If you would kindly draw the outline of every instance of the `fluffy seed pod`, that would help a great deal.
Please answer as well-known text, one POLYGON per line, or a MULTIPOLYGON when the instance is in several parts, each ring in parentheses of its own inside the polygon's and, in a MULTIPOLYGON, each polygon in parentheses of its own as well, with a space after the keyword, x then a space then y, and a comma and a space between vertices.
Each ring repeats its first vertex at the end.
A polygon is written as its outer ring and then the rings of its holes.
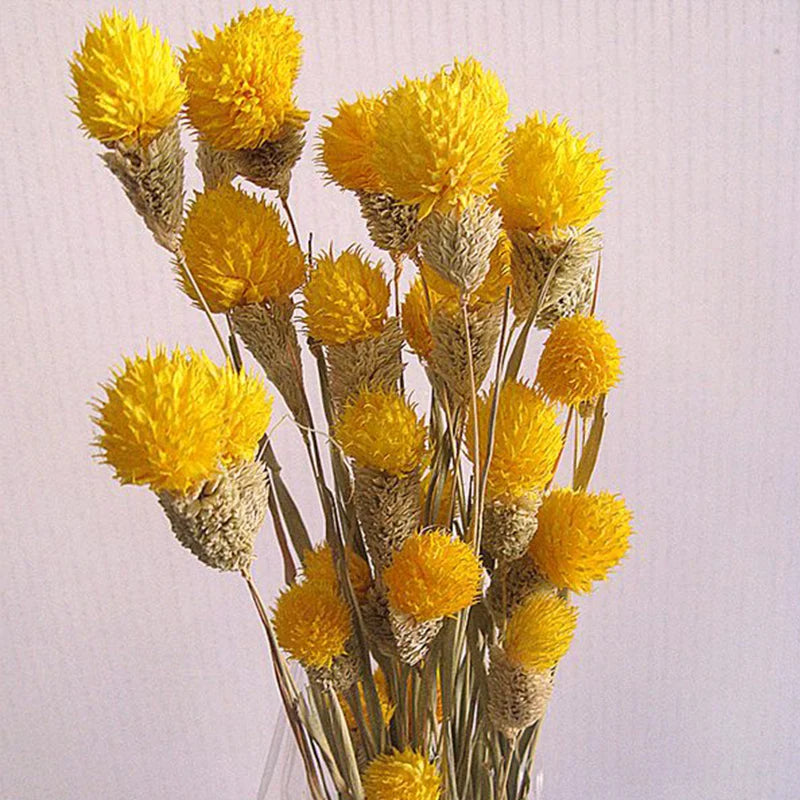
POLYGON ((369 467, 356 465, 354 493, 356 510, 362 529, 369 554, 379 571, 385 568, 391 561, 394 553, 418 527, 421 513, 419 502, 421 482, 419 469, 414 469, 409 473, 397 476, 369 467))
POLYGON ((542 718, 549 702, 553 688, 553 674, 551 669, 536 671, 529 671, 512 663, 501 648, 495 646, 491 651, 488 677, 489 715, 492 726, 510 738, 519 731, 528 727, 542 718))
POLYGON ((178 541, 208 566, 225 571, 236 571, 248 568, 252 562, 254 539, 264 520, 268 502, 267 480, 263 465, 259 462, 242 462, 222 472, 220 476, 202 486, 198 491, 186 496, 163 491, 159 495, 159 501, 167 516, 178 541))
POLYGON ((511 243, 512 299, 516 316, 522 320, 535 312, 535 326, 540 329, 550 329, 562 318, 589 311, 595 278, 595 265, 593 257, 601 248, 602 240, 600 233, 589 228, 579 231, 571 229, 557 239, 552 235, 514 230, 509 232, 511 243), (547 285, 546 296, 540 296, 547 285))
POLYGON ((276 191, 284 199, 288 197, 292 170, 302 154, 305 142, 304 129, 288 124, 276 139, 262 143, 258 148, 228 151, 235 166, 237 173, 259 187, 276 191))
POLYGON ((408 205, 396 200, 389 195, 381 192, 357 191, 362 216, 365 221, 369 235, 376 247, 385 251, 402 253, 410 251, 416 243, 419 225, 419 205, 408 205))
POLYGON ((490 255, 496 244, 502 227, 501 214, 482 199, 477 199, 462 211, 454 210, 445 213, 433 212, 420 225, 419 236, 425 262, 440 275, 454 284, 464 293, 470 293, 482 283, 490 267, 490 255))
POLYGON ((184 162, 185 152, 181 147, 178 125, 174 123, 161 132, 147 144, 129 144, 119 141, 109 145, 109 150, 101 156, 106 165, 121 183, 126 195, 153 235, 157 243, 171 252, 175 252, 183 217, 184 189, 184 162))
POLYGON ((483 521, 482 547, 490 556, 500 562, 514 561, 524 555, 537 529, 537 512, 542 501, 540 492, 534 492, 512 503, 497 501, 488 502, 484 508, 483 521))
POLYGON ((359 658, 350 651, 355 647, 350 643, 346 652, 333 658, 330 666, 307 666, 306 671, 310 680, 319 684, 324 688, 339 692, 345 692, 356 684, 361 678, 361 670, 359 658))
POLYGON ((540 591, 555 593, 557 589, 545 579, 537 570, 531 558, 526 554, 514 561, 504 564, 500 564, 493 574, 491 583, 487 592, 487 598, 491 611, 497 620, 502 621, 509 617, 518 606, 529 596, 535 592, 540 591))
POLYGON ((203 139, 198 141, 196 152, 196 164, 203 177, 204 189, 213 189, 230 183, 237 175, 235 164, 229 152, 217 150, 203 139))
POLYGON ((374 389, 394 390, 397 386, 403 370, 403 364, 401 356, 403 341, 402 331, 396 317, 386 322, 380 334, 366 339, 327 346, 327 360, 331 395, 336 411, 341 408, 365 386, 374 389))
MULTIPOLYGON (((453 302, 438 303, 431 313, 430 328, 432 345, 428 361, 431 375, 437 387, 446 391, 452 403, 457 406, 465 405, 471 396, 471 387, 466 328, 462 310, 453 302)), ((490 369, 502 325, 503 303, 481 303, 467 309, 467 316, 476 388, 480 388, 490 369)))
POLYGON ((262 367, 269 380, 281 394, 295 419, 301 425, 308 426, 310 422, 303 394, 301 355, 295 327, 292 322, 295 302, 288 298, 282 301, 261 304, 255 303, 233 308, 231 312, 235 328, 250 351, 262 367))

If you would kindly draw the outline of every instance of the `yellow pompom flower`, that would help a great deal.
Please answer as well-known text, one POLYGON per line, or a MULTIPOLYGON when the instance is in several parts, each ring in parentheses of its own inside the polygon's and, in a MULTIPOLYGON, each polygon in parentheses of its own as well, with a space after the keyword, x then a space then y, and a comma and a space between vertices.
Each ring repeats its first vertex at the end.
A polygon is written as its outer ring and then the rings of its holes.
MULTIPOLYGON (((384 725, 388 725, 393 717, 396 707, 391 698, 387 680, 383 671, 379 668, 373 673, 373 679, 384 725)), ((347 725, 352 730, 357 730, 357 723, 356 718, 348 702, 340 695, 340 701, 347 725)), ((363 682, 359 681, 357 686, 359 699, 364 720, 369 720, 369 714, 363 682)))
POLYGON ((364 388, 343 409, 335 426, 335 437, 345 453, 359 465, 397 476, 408 474, 420 465, 426 454, 426 427, 416 414, 413 406, 397 393, 387 390, 364 388))
POLYGON ((501 175, 508 147, 505 126, 508 116, 508 97, 496 74, 483 68, 475 59, 470 58, 463 62, 455 61, 450 68, 443 68, 431 79, 406 81, 386 95, 384 110, 378 121, 375 137, 374 165, 388 193, 406 204, 420 204, 420 219, 435 209, 442 212, 463 210, 474 198, 488 195, 501 175))
POLYGON ((577 623, 577 609, 557 594, 543 591, 536 591, 525 599, 516 609, 509 620, 505 634, 504 647, 505 653, 512 662, 525 669, 539 671, 553 668, 567 651, 571 643, 577 623))
POLYGON ((577 315, 563 318, 556 324, 545 343, 539 364, 536 379, 543 392, 553 401, 575 406, 607 392, 618 383, 621 373, 621 355, 615 340, 602 321, 592 316, 577 315))
POLYGON ((301 35, 295 28, 293 18, 285 12, 258 7, 247 13, 243 12, 221 30, 216 28, 213 39, 195 31, 196 45, 183 50, 183 71, 189 94, 187 108, 188 119, 207 143, 220 150, 252 149, 275 139, 287 128, 301 128, 308 119, 308 113, 296 107, 293 88, 301 63, 301 35))
POLYGON ((310 336, 326 344, 339 344, 371 338, 380 334, 386 321, 390 297, 390 290, 380 262, 373 265, 358 248, 349 248, 336 257, 331 252, 323 255, 317 262, 304 289, 304 302, 305 320, 310 336))
MULTIPOLYGON (((510 381, 503 384, 499 394, 492 455, 487 480, 487 499, 512 502, 546 486, 552 477, 562 445, 562 430, 558 423, 555 409, 532 387, 521 381, 510 381)), ((478 416, 481 460, 485 459, 494 387, 478 398, 478 416)), ((475 455, 473 425, 467 427, 469 452, 472 459, 475 455)))
POLYGON ((405 296, 402 307, 402 326, 406 340, 411 350, 422 359, 428 360, 433 347, 433 341, 430 328, 431 314, 432 307, 441 297, 428 287, 421 276, 417 276, 405 296))
POLYGON ((507 228, 550 233, 571 226, 581 227, 593 220, 602 210, 605 196, 608 190, 607 173, 600 151, 587 150, 587 139, 572 132, 567 121, 556 117, 549 121, 544 114, 536 114, 529 117, 510 134, 511 151, 506 164, 506 173, 498 183, 495 201, 502 213, 507 228))
POLYGON ((453 539, 445 529, 436 529, 411 535, 405 542, 383 574, 390 606, 396 610, 410 615, 417 623, 451 616, 473 604, 479 593, 483 574, 480 562, 470 545, 460 539, 453 539))
MULTIPOLYGON (((308 582, 317 582, 332 587, 338 586, 338 580, 334 564, 332 551, 328 544, 324 544, 306 553, 303 560, 303 572, 308 582)), ((371 575, 367 562, 362 558, 350 547, 346 547, 345 552, 348 574, 355 594, 358 599, 364 599, 371 585, 371 575)))
POLYGON ((366 96, 359 94, 354 102, 348 103, 341 100, 334 115, 324 116, 328 124, 321 127, 319 133, 318 162, 324 169, 327 179, 338 184, 341 188, 356 191, 380 192, 383 184, 373 164, 376 125, 383 108, 383 98, 376 96, 366 96))
MULTIPOLYGON (((302 250, 289 239, 287 230, 274 206, 259 198, 227 185, 197 194, 188 212, 182 233, 182 246, 187 264, 212 312, 225 312, 237 306, 286 298, 303 283, 306 273, 306 262, 302 250)), ((188 278, 179 269, 178 273, 184 292, 198 304, 199 300, 188 278)))
POLYGON ((83 127, 87 133, 102 142, 145 145, 175 120, 187 95, 180 76, 180 70, 169 43, 146 22, 140 25, 131 12, 125 17, 114 11, 101 15, 98 27, 88 27, 80 50, 74 53, 70 68, 76 95, 72 100, 83 127))
POLYGON ((126 484, 148 485, 155 491, 187 493, 215 476, 223 465, 252 458, 270 419, 271 400, 258 380, 227 365, 219 368, 202 353, 176 350, 170 355, 160 347, 153 353, 125 360, 124 368, 114 372, 111 381, 103 385, 106 398, 95 403, 95 421, 101 431, 96 441, 102 460, 114 468, 117 479, 126 484))
POLYGON ((345 654, 347 643, 353 634, 352 622, 348 606, 334 587, 318 582, 294 583, 282 592, 276 603, 273 620, 276 635, 279 645, 305 667, 329 668, 334 658, 345 654))
POLYGON ((405 750, 377 756, 367 767, 362 778, 365 800, 438 800, 441 796, 441 778, 435 766, 423 755, 407 747, 405 750))
POLYGON ((591 591, 593 581, 605 580, 609 571, 619 563, 628 551, 629 538, 632 533, 632 515, 622 497, 606 492, 588 494, 565 488, 552 491, 544 500, 538 512, 538 528, 529 548, 529 554, 539 573, 555 586, 581 593, 591 591))

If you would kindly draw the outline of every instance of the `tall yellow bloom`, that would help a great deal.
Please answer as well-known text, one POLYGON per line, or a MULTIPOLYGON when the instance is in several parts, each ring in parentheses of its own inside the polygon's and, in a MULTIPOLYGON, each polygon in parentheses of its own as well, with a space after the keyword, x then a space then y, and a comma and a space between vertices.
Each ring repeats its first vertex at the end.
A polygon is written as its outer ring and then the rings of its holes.
POLYGON ((73 99, 76 111, 86 132, 101 142, 145 145, 175 120, 185 99, 186 93, 180 75, 179 67, 169 43, 146 22, 139 24, 131 12, 125 17, 115 11, 101 15, 98 27, 88 27, 80 50, 74 53, 70 68, 76 95, 73 99))
POLYGON ((474 58, 461 62, 457 61, 449 68, 444 67, 431 79, 405 81, 386 96, 385 108, 378 121, 375 139, 374 164, 387 192, 404 203, 420 205, 420 219, 434 210, 446 212, 452 209, 461 210, 474 198, 488 195, 502 173, 507 147, 505 124, 508 118, 508 97, 495 73, 484 69, 474 58))
POLYGON ((474 603, 479 593, 482 577, 482 567, 471 546, 461 539, 454 539, 446 530, 436 529, 413 535, 406 540, 402 547, 394 556, 391 564, 384 572, 383 577, 387 588, 389 603, 392 608, 409 615, 418 623, 453 615, 474 603))
POLYGON ((386 321, 390 297, 390 290, 380 262, 373 265, 358 248, 349 248, 335 258, 332 251, 322 256, 311 273, 304 291, 305 320, 311 336, 325 344, 339 344, 366 339, 380 334, 386 321))
POLYGON ((367 96, 359 94, 354 102, 339 101, 335 114, 324 117, 328 123, 319 129, 318 163, 322 166, 329 181, 337 183, 341 188, 356 191, 378 192, 382 190, 382 182, 373 162, 377 122, 383 109, 383 99, 378 96, 367 96))
MULTIPOLYGON (((535 389, 521 381, 510 381, 503 384, 499 394, 492 456, 487 481, 487 499, 513 502, 535 491, 543 489, 553 476, 557 459, 562 447, 562 432, 557 420, 556 412, 535 389)), ((486 455, 494 387, 490 387, 478 400, 478 414, 481 461, 486 455)), ((475 457, 473 426, 468 425, 468 442, 470 457, 475 457)))
POLYGON ((423 755, 411 749, 407 749, 389 754, 380 755, 367 766, 363 776, 363 786, 366 800, 439 800, 441 793, 441 778, 435 766, 423 755))
POLYGON ((293 18, 286 13, 276 11, 270 6, 241 14, 210 38, 199 32, 195 33, 196 46, 185 49, 183 69, 189 94, 187 113, 192 124, 209 144, 220 150, 251 149, 276 138, 287 128, 300 128, 308 120, 308 113, 296 107, 293 88, 301 63, 301 34, 295 29, 293 18))
POLYGON ((420 465, 426 453, 426 426, 417 416, 413 406, 398 394, 388 390, 364 388, 345 406, 335 425, 334 434, 343 451, 359 465, 398 476, 408 474, 420 465))
POLYGON ((620 562, 627 552, 631 533, 632 514, 621 497, 605 492, 593 494, 574 491, 566 488, 553 491, 544 500, 538 514, 538 529, 530 545, 529 553, 539 573, 557 587, 578 592, 589 592, 594 581, 604 580, 610 570, 620 562))
POLYGON ((498 183, 495 200, 502 213, 507 228, 551 234, 555 231, 571 226, 581 227, 592 221, 602 211, 604 198, 608 190, 607 177, 608 171, 604 166, 604 160, 599 150, 594 151, 587 149, 587 138, 576 135, 570 128, 568 122, 557 117, 548 120, 545 114, 539 113, 529 117, 510 134, 511 151, 507 161, 505 175, 498 183))
POLYGON ((176 350, 170 355, 160 346, 154 353, 125 360, 123 369, 114 372, 110 381, 103 386, 106 398, 95 403, 96 415, 94 419, 101 432, 96 441, 102 460, 112 466, 120 482, 151 486, 152 490, 186 493, 215 476, 223 465, 252 458, 260 438, 268 426, 271 413, 271 400, 258 380, 227 365, 218 367, 203 353, 176 350))
MULTIPOLYGON (((197 194, 188 212, 182 234, 182 246, 187 264, 212 312, 224 312, 237 306, 286 298, 302 284, 306 273, 305 257, 297 245, 289 241, 287 229, 274 206, 261 199, 226 184, 197 194)), ((182 287, 189 297, 198 302, 189 278, 179 271, 182 287)))

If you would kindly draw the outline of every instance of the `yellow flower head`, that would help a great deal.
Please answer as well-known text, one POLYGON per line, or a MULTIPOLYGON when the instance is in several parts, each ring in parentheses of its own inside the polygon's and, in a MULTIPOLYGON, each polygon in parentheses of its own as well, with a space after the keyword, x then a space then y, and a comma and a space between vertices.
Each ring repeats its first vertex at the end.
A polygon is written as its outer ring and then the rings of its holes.
MULTIPOLYGON (((297 245, 289 241, 288 232, 275 207, 256 197, 227 184, 196 195, 187 215, 182 234, 182 245, 187 264, 212 312, 224 312, 236 306, 285 298, 299 287, 305 279, 306 263, 303 253, 297 245)), ((183 291, 199 305, 199 301, 187 277, 178 269, 183 291)))
POLYGON ((410 615, 418 622, 450 616, 472 605, 479 593, 483 574, 481 565, 471 546, 461 539, 453 539, 445 529, 436 529, 415 534, 407 539, 383 574, 390 606, 396 610, 410 615))
POLYGON ((273 621, 278 644, 305 667, 330 667, 334 658, 345 653, 347 644, 353 633, 352 622, 348 607, 336 589, 318 582, 308 581, 293 584, 282 592, 276 603, 273 621))
POLYGON ((347 456, 353 459, 359 465, 399 476, 409 473, 419 466, 426 454, 426 427, 417 416, 413 407, 400 395, 389 390, 363 388, 343 409, 335 426, 335 436, 347 456))
POLYGON ((414 280, 404 299, 402 307, 402 326, 406 340, 411 350, 421 358, 427 360, 430 356, 433 346, 433 341, 430 328, 432 308, 441 297, 428 287, 421 276, 417 276, 414 280))
POLYGON ((578 136, 571 130, 567 121, 556 117, 549 121, 544 114, 536 114, 529 117, 510 134, 511 151, 506 164, 506 174, 498 183, 495 200, 502 213, 507 228, 548 233, 571 226, 584 226, 596 217, 602 209, 605 196, 608 190, 607 179, 608 171, 599 150, 591 151, 587 149, 587 138, 578 136))
POLYGON ((604 580, 610 570, 618 564, 627 552, 631 533, 632 514, 621 497, 607 492, 589 494, 568 489, 559 489, 550 493, 544 500, 538 512, 538 528, 529 548, 529 554, 540 573, 549 581, 560 588, 582 593, 591 591, 593 581, 604 580))
POLYGON ((556 324, 545 343, 537 371, 537 382, 546 396, 553 401, 575 406, 605 393, 618 383, 621 373, 621 357, 617 344, 602 322, 593 316, 577 316, 563 318, 556 324))
POLYGON ((375 136, 377 121, 383 109, 383 98, 374 96, 366 96, 359 94, 354 102, 348 103, 340 101, 335 114, 324 118, 329 122, 319 130, 318 162, 324 169, 327 179, 338 184, 341 188, 358 191, 378 192, 382 190, 382 183, 373 163, 375 136))
MULTIPOLYGON (((305 554, 303 561, 303 572, 308 582, 316 582, 334 588, 338 586, 338 580, 335 568, 331 549, 328 544, 324 544, 305 554)), ((364 599, 371 585, 371 576, 368 563, 351 548, 347 546, 345 553, 349 577, 355 594, 358 599, 364 599)))
POLYGON ((88 27, 80 50, 74 53, 70 66, 73 83, 77 94, 73 99, 77 113, 86 132, 102 142, 147 143, 175 120, 185 99, 186 93, 180 75, 179 67, 169 43, 146 22, 140 26, 131 12, 126 18, 114 11, 100 16, 99 26, 88 27))
POLYGON ((390 296, 390 289, 379 262, 373 266, 358 248, 349 248, 336 257, 331 252, 322 256, 311 273, 304 291, 305 320, 310 336, 326 344, 336 344, 367 339, 380 334, 386 322, 390 296))
POLYGON ((269 424, 272 402, 258 380, 227 365, 219 368, 202 353, 176 350, 170 355, 160 347, 144 356, 125 360, 124 368, 114 372, 111 381, 103 386, 106 398, 95 403, 97 415, 94 420, 101 431, 96 441, 103 460, 114 468, 117 479, 124 483, 147 485, 156 491, 187 493, 217 475, 221 466, 252 458, 260 438, 269 424))
MULTIPOLYGON (((392 702, 386 677, 379 667, 373 674, 373 678, 381 712, 383 723, 388 726, 397 707, 392 702)), ((348 702, 340 695, 340 701, 347 725, 352 730, 357 730, 357 722, 354 714, 348 702)), ((365 696, 363 681, 358 682, 358 696, 365 721, 369 719, 368 705, 365 696)))
POLYGON ((195 33, 196 46, 185 49, 183 71, 189 93, 187 112, 190 121, 204 139, 214 147, 223 150, 250 149, 277 138, 287 127, 301 128, 308 119, 308 113, 296 107, 293 88, 301 63, 301 34, 295 29, 293 18, 283 11, 258 7, 247 13, 243 12, 221 30, 216 27, 214 37, 210 38, 199 32, 195 33))
POLYGON ((567 651, 571 643, 577 623, 577 609, 558 595, 544 591, 536 591, 525 599, 516 609, 509 620, 505 634, 504 649, 509 659, 524 669, 541 671, 554 667, 567 651))
POLYGON ((402 202, 420 205, 420 219, 433 211, 462 210, 473 198, 488 195, 501 175, 508 147, 505 126, 508 116, 508 97, 495 73, 483 69, 476 60, 470 58, 463 62, 456 61, 450 68, 443 68, 431 79, 407 80, 387 95, 383 114, 379 117, 375 138, 374 164, 389 194, 402 202))
POLYGON ((439 800, 441 793, 441 778, 435 766, 423 755, 409 748, 404 750, 378 756, 367 767, 363 776, 363 784, 365 800, 439 800))
MULTIPOLYGON (((535 389, 521 381, 510 381, 503 384, 499 394, 494 436, 493 452, 487 479, 487 496, 490 500, 515 501, 534 491, 543 489, 552 478, 562 445, 562 432, 557 420, 556 412, 535 389)), ((478 415, 481 461, 486 455, 494 386, 478 399, 478 415)), ((470 457, 474 459, 474 438, 472 425, 468 425, 468 442, 470 457)))

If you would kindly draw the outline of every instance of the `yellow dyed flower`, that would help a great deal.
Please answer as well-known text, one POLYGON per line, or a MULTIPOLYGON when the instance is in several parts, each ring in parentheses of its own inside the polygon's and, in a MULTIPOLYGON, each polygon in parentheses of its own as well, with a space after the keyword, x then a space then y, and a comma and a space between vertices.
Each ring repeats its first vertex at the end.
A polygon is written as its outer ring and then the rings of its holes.
POLYGON ((273 620, 277 639, 280 646, 305 667, 330 667, 334 658, 345 653, 347 644, 353 633, 350 612, 345 602, 335 588, 316 582, 305 582, 289 586, 282 592, 276 603, 273 620))
POLYGON ((390 289, 379 262, 374 266, 357 247, 343 251, 337 258, 331 252, 322 256, 311 273, 304 291, 305 320, 310 336, 326 344, 337 344, 366 339, 380 334, 386 321, 390 296, 390 289))
MULTIPOLYGON (((317 582, 332 587, 338 587, 338 580, 335 568, 331 549, 328 544, 324 544, 304 554, 303 563, 303 572, 308 582, 317 582)), ((358 599, 364 599, 371 585, 371 575, 367 562, 362 558, 350 547, 346 547, 345 554, 349 578, 355 594, 358 599)))
POLYGON ((502 213, 507 228, 550 233, 571 226, 584 226, 596 217, 603 208, 604 198, 608 190, 607 179, 608 171, 599 150, 593 151, 587 149, 587 139, 572 132, 567 121, 556 117, 548 121, 544 114, 536 114, 529 117, 510 134, 511 151, 506 164, 506 173, 498 183, 495 200, 502 213))
POLYGON ((288 128, 301 128, 308 119, 308 113, 296 107, 293 88, 301 63, 301 34, 295 29, 293 17, 268 7, 241 13, 221 30, 216 28, 213 39, 195 31, 196 45, 184 50, 183 71, 189 94, 187 106, 188 118, 204 140, 219 150, 252 149, 277 138, 288 128))
POLYGON ((76 96, 72 99, 84 130, 101 142, 145 145, 176 119, 186 96, 178 65, 169 42, 147 23, 139 25, 132 13, 125 17, 114 11, 109 14, 102 14, 98 27, 88 27, 80 51, 74 52, 70 67, 76 96))
POLYGON ((385 109, 378 121, 375 137, 375 167, 389 194, 406 204, 420 204, 420 219, 434 210, 446 212, 452 209, 460 211, 475 198, 488 195, 501 175, 508 145, 505 125, 508 118, 508 97, 495 73, 483 69, 476 60, 470 58, 463 62, 456 61, 450 68, 443 68, 431 79, 405 81, 386 96, 385 109))
POLYGON ((227 365, 219 368, 202 353, 176 350, 170 355, 160 347, 144 356, 125 360, 124 368, 114 372, 111 381, 103 385, 105 399, 95 402, 95 421, 101 431, 96 441, 102 460, 114 468, 117 479, 126 484, 148 485, 154 490, 186 494, 217 475, 221 466, 253 457, 260 438, 268 426, 271 413, 271 400, 258 380, 227 365))
POLYGON ((445 529, 436 529, 415 534, 407 539, 383 574, 390 606, 398 611, 408 614, 418 622, 450 616, 473 604, 479 593, 483 574, 481 565, 471 546, 460 539, 453 539, 445 529))
POLYGON ((607 392, 618 383, 621 373, 621 355, 613 336, 607 331, 603 322, 595 317, 577 315, 563 318, 556 324, 545 343, 537 371, 537 383, 551 400, 569 405, 576 405, 593 399, 607 392))
MULTIPOLYGON (((374 673, 373 678, 381 712, 383 723, 388 726, 397 708, 391 699, 387 679, 382 670, 378 668, 374 673)), ((352 730, 357 730, 356 718, 348 702, 340 695, 340 701, 347 725, 352 730)), ((369 720, 369 714, 363 682, 359 680, 358 687, 358 696, 365 721, 369 720)))
POLYGON ((383 109, 383 98, 374 96, 366 96, 359 94, 354 102, 348 103, 340 101, 335 114, 325 117, 328 124, 321 127, 319 133, 318 162, 323 168, 328 180, 336 183, 344 189, 358 191, 379 192, 383 188, 381 180, 374 166, 373 161, 376 128, 378 119, 383 109))
POLYGON ((529 548, 529 554, 540 573, 551 583, 560 588, 583 593, 591 590, 593 581, 605 580, 609 571, 618 564, 627 552, 631 533, 632 514, 621 497, 607 492, 589 494, 568 489, 560 489, 552 492, 545 498, 538 512, 538 528, 529 548))
MULTIPOLYGON (((562 430, 558 423, 555 409, 535 389, 521 381, 510 381, 503 384, 499 394, 492 455, 487 480, 487 499, 511 502, 544 488, 553 476, 557 459, 562 448, 562 430)), ((478 399, 478 415, 481 462, 485 458, 494 388, 490 389, 478 399)), ((471 459, 475 457, 473 427, 470 423, 468 427, 468 446, 471 459)))
MULTIPOLYGON (((305 279, 306 263, 303 253, 297 245, 289 241, 288 232, 275 207, 228 184, 197 194, 188 212, 182 234, 182 246, 187 264, 212 312, 224 312, 236 306, 285 298, 299 287, 305 279)), ((187 276, 178 271, 183 290, 199 305, 199 301, 187 276)))
POLYGON ((541 671, 554 667, 567 651, 571 643, 577 623, 577 609, 558 595, 543 591, 536 591, 525 599, 516 609, 509 620, 505 634, 504 647, 506 654, 511 661, 524 669, 541 671))
POLYGON ((431 316, 431 309, 440 297, 427 286, 422 277, 417 276, 414 280, 404 299, 402 306, 402 326, 406 340, 411 350, 421 358, 427 360, 430 356, 433 346, 433 341, 430 328, 431 316))
POLYGON ((438 800, 441 796, 441 778, 435 766, 423 755, 407 747, 405 750, 377 756, 367 767, 364 773, 362 782, 366 800, 438 800))
POLYGON ((426 453, 426 427, 417 416, 413 407, 400 395, 388 390, 364 388, 343 409, 335 426, 335 437, 345 453, 359 465, 399 476, 406 474, 419 467, 426 453))

